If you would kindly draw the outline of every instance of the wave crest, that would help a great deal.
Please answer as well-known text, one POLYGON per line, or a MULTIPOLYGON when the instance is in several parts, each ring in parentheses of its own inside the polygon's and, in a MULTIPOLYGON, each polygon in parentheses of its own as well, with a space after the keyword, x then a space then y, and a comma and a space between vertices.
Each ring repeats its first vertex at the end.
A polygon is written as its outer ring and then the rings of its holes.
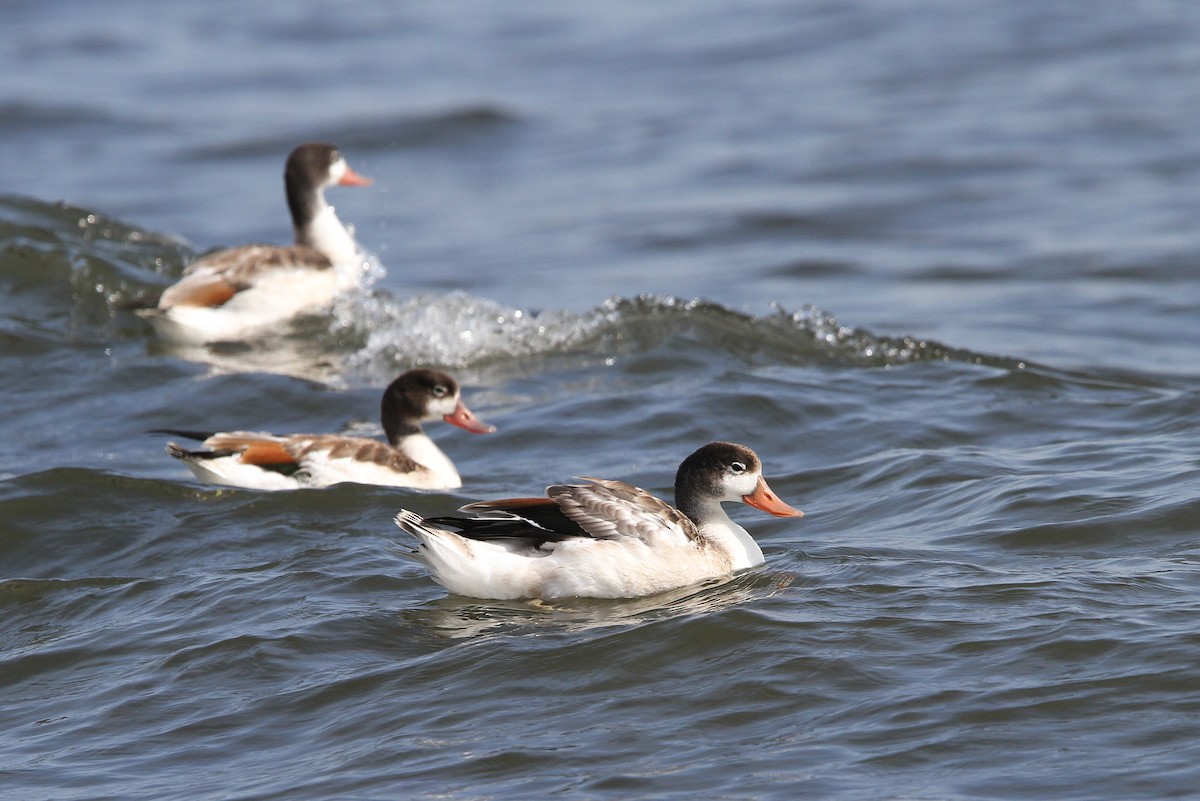
POLYGON ((335 311, 332 332, 339 342, 350 349, 349 366, 360 371, 385 373, 403 365, 436 364, 457 369, 526 358, 576 355, 609 358, 664 348, 722 352, 754 361, 802 364, 824 363, 866 367, 882 367, 931 360, 965 362, 1011 368, 1024 366, 1014 360, 977 353, 913 337, 878 336, 865 329, 843 326, 830 314, 810 305, 792 313, 775 304, 771 313, 761 316, 736 311, 709 301, 662 296, 612 297, 583 314, 560 310, 533 312, 459 292, 440 296, 422 295, 399 301, 381 292, 347 298, 335 311))
MULTIPOLYGON (((320 374, 349 373, 382 380, 403 367, 424 363, 466 369, 516 361, 612 359, 631 354, 663 353, 671 359, 718 355, 752 364, 831 364, 864 367, 886 367, 920 361, 956 361, 1020 370, 1025 364, 1012 359, 982 354, 910 336, 879 336, 866 329, 844 326, 832 315, 811 305, 792 312, 775 303, 761 316, 734 310, 711 301, 663 296, 611 297, 588 311, 528 310, 460 292, 399 298, 376 286, 386 274, 378 258, 368 255, 358 276, 360 288, 339 300, 329 318, 304 319, 289 336, 271 338, 275 344, 303 345, 301 364, 321 364, 320 374)), ((196 254, 180 239, 131 226, 84 208, 13 197, 0 198, 0 255, 11 290, 32 291, 45 319, 70 317, 70 330, 85 337, 135 338, 147 335, 144 326, 127 311, 150 300, 196 254)), ((236 360, 264 343, 248 343, 219 356, 236 360)), ((269 370, 270 354, 266 350, 260 360, 246 358, 247 370, 269 370)))

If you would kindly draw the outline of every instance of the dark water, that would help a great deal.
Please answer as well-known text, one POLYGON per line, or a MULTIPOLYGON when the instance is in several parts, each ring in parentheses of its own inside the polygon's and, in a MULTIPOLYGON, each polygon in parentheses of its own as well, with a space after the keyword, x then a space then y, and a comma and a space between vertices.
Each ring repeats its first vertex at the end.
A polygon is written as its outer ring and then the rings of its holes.
POLYGON ((1185 3, 636 3, 106 3, 6 3, 0 57, 0 364, 0 794, 6 799, 453 799, 612 798, 1113 799, 1195 797, 1200 786, 1200 314, 1200 11, 1185 3), (762 543, 768 564, 728 582, 630 602, 494 603, 448 596, 399 553, 398 507, 443 514, 476 497, 525 495, 577 474, 619 477, 665 493, 681 457, 717 437, 755 446, 779 495, 809 513, 799 522, 733 512, 762 543), (252 346, 171 352, 127 308, 168 284, 192 255, 217 245, 289 236, 279 176, 286 151, 309 138, 334 140, 375 187, 330 194, 375 259, 368 287, 287 337, 252 346), (374 431, 379 389, 401 368, 443 364, 464 380, 472 408, 501 429, 489 438, 432 430, 467 480, 461 492, 428 494, 360 486, 277 494, 203 488, 165 454, 151 427, 374 431))

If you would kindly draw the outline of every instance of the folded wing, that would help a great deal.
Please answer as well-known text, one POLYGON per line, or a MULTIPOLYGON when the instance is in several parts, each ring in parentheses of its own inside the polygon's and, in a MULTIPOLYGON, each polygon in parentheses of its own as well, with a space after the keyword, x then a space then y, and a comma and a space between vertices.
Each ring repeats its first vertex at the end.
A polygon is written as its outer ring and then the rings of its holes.
POLYGON ((697 532, 695 524, 681 512, 645 490, 622 481, 598 479, 589 479, 589 484, 552 486, 546 491, 566 516, 595 538, 604 539, 634 538, 649 543, 665 537, 677 540, 679 544, 695 539, 697 532))

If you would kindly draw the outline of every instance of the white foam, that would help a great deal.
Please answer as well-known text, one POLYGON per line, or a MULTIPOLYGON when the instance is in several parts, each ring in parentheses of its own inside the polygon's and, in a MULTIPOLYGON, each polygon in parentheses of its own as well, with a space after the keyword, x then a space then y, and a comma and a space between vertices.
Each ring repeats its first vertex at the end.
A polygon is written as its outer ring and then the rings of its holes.
POLYGON ((332 333, 341 339, 357 341, 359 347, 349 359, 350 367, 369 371, 372 366, 406 364, 437 364, 449 367, 462 367, 486 361, 560 352, 592 339, 608 325, 605 315, 596 311, 581 315, 564 311, 534 313, 458 292, 445 295, 416 295, 400 301, 384 293, 354 293, 335 306, 332 333))

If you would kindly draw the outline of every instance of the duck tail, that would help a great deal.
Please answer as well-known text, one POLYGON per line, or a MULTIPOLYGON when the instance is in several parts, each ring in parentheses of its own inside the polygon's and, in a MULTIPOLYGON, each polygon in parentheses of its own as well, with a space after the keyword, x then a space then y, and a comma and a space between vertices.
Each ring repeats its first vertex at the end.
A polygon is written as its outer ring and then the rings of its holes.
POLYGON ((417 539, 419 545, 409 555, 433 568, 438 552, 446 548, 445 540, 456 535, 452 532, 429 524, 422 516, 409 510, 401 509, 394 519, 397 526, 417 539))
POLYGON ((402 508, 394 518, 395 524, 402 530, 416 538, 419 544, 416 548, 406 548, 401 551, 402 555, 421 562, 425 561, 420 552, 420 546, 425 544, 433 533, 431 528, 426 525, 423 518, 416 513, 402 508))
POLYGON ((471 544, 455 532, 429 525, 427 521, 419 515, 409 510, 401 510, 394 519, 397 526, 417 539, 419 544, 413 551, 404 554, 424 565, 435 581, 451 590, 470 595, 475 593, 463 592, 461 588, 470 585, 479 567, 473 564, 471 544))

